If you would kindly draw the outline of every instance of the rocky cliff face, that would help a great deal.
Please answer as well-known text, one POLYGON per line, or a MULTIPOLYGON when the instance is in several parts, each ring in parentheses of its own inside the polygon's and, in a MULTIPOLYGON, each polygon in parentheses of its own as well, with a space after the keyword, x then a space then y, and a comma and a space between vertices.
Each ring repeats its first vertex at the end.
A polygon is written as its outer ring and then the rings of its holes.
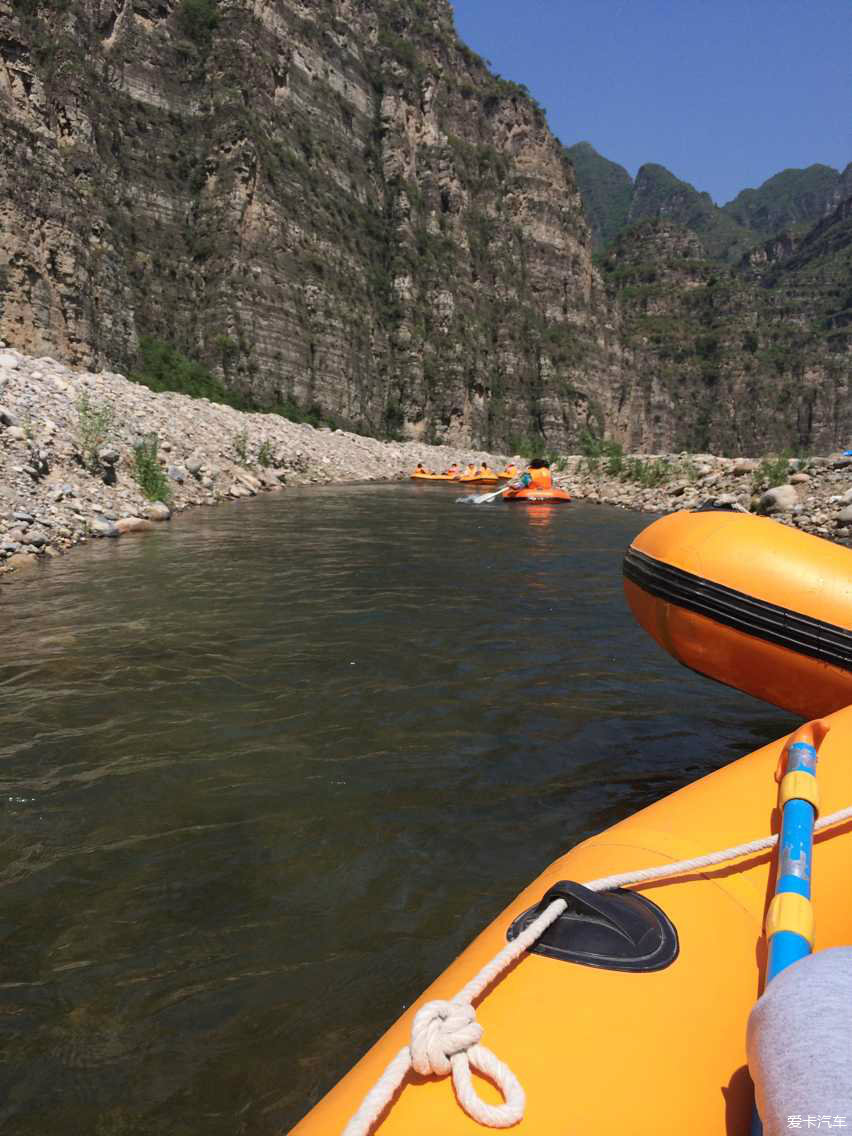
POLYGON ((591 263, 588 232, 570 165, 534 103, 515 85, 496 78, 455 38, 447 0, 0 0, 0 143, 4 152, 0 205, 2 313, 0 335, 21 350, 50 353, 80 364, 131 367, 143 334, 169 341, 205 362, 260 405, 292 401, 367 432, 508 443, 531 434, 566 443, 596 412, 592 390, 611 383, 619 359, 606 299, 591 263))
POLYGON ((636 449, 669 449, 676 444, 761 449, 763 418, 783 444, 838 445, 849 425, 843 374, 848 364, 842 282, 848 259, 843 230, 810 247, 801 234, 753 253, 743 267, 716 270, 708 256, 734 256, 742 226, 660 167, 644 166, 631 194, 630 219, 644 222, 606 254, 603 276, 596 268, 574 168, 526 90, 496 76, 456 38, 448 0, 0 0, 0 334, 12 347, 89 367, 133 369, 143 336, 172 345, 211 368, 228 387, 258 407, 306 408, 362 432, 514 451, 523 439, 574 450, 585 431, 610 432, 636 449), (795 410, 806 388, 813 410, 795 410))
POLYGON ((629 370, 637 377, 627 389, 623 406, 612 411, 612 419, 627 445, 648 450, 681 449, 737 454, 792 450, 797 453, 826 452, 849 443, 852 434, 852 198, 800 240, 776 238, 744 258, 740 266, 728 267, 709 259, 699 235, 671 220, 648 221, 621 235, 601 262, 613 300, 622 309, 624 342, 633 350, 629 370))

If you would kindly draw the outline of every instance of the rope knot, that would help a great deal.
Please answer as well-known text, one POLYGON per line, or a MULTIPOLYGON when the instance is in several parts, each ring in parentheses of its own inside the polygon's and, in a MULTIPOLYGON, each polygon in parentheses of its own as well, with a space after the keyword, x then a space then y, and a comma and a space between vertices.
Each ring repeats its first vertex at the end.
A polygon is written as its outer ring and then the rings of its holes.
POLYGON ((413 1021, 410 1047, 412 1067, 421 1075, 447 1076, 451 1070, 451 1058, 456 1054, 464 1052, 480 1042, 483 1031, 476 1019, 475 1011, 470 1003, 436 1000, 425 1004, 416 1014, 413 1021))

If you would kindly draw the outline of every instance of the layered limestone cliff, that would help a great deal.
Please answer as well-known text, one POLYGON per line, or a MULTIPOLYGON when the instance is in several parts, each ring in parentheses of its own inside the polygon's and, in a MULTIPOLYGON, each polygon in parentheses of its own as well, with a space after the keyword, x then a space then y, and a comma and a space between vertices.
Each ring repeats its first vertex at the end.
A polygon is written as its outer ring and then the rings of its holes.
POLYGON ((824 453, 847 446, 852 438, 852 199, 848 199, 802 239, 776 238, 745 257, 739 266, 727 267, 710 260, 698 234, 670 220, 648 221, 621 235, 601 263, 613 300, 622 310, 624 341, 632 352, 625 372, 636 377, 623 385, 622 403, 609 410, 612 432, 632 448, 659 451, 667 448, 738 455, 788 450, 799 454, 824 453))
MULTIPOLYGON (((643 167, 627 218, 641 223, 613 244, 598 271, 572 163, 524 88, 498 77, 456 37, 448 0, 0 0, 0 337, 14 348, 88 368, 135 369, 143 338, 170 345, 210 368, 229 389, 257 408, 306 411, 368 434, 514 450, 524 441, 570 451, 586 433, 609 433, 637 451, 712 446, 732 452, 762 452, 768 444, 812 448, 845 446, 849 429, 848 232, 827 217, 823 237, 796 232, 752 249, 746 261, 720 267, 711 257, 739 255, 741 225, 660 167, 643 167)), ((803 209, 803 186, 785 184, 758 204, 775 209, 785 192, 803 209)), ((600 184, 614 186, 623 212, 624 184, 610 169, 600 184)), ((598 231, 608 215, 604 200, 592 219, 598 231)))
POLYGON ((20 350, 49 353, 80 365, 132 368, 142 335, 169 341, 218 371, 229 385, 263 405, 293 402, 365 432, 508 444, 531 434, 565 443, 599 413, 591 392, 608 386, 619 365, 612 319, 590 257, 589 236, 572 172, 542 113, 518 86, 496 78, 455 36, 447 0, 0 0, 0 143, 4 150, 0 206, 1 336, 20 350))

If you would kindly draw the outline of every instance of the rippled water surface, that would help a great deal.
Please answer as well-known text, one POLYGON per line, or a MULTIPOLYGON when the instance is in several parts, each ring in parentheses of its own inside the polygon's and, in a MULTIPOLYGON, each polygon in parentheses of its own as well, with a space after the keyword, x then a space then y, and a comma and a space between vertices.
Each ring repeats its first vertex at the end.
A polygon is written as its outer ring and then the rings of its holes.
POLYGON ((584 504, 536 511, 517 506, 462 507, 447 485, 397 485, 300 490, 184 517, 144 537, 97 543, 0 592, 0 788, 4 819, 0 857, 0 1128, 17 1136, 265 1136, 287 1129, 528 879, 576 841, 790 728, 791 718, 678 668, 632 622, 621 594, 620 561, 625 546, 648 519, 584 504))

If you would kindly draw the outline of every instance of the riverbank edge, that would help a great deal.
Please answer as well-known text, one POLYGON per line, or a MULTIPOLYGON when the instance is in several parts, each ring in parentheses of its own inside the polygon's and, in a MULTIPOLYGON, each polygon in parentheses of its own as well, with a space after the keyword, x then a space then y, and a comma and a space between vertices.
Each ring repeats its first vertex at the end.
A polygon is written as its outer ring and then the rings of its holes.
POLYGON ((508 457, 460 442, 436 446, 415 440, 384 441, 340 430, 295 422, 275 414, 249 412, 171 392, 157 393, 116 373, 76 371, 49 357, 28 357, 12 349, 0 349, 0 584, 31 577, 27 570, 91 541, 146 532, 183 511, 300 486, 393 482, 407 479, 418 463, 441 472, 454 463, 501 466, 508 457), (139 446, 147 447, 147 470, 139 470, 139 446))
MULTIPOLYGON (((502 465, 509 457, 460 444, 432 445, 415 440, 384 441, 327 427, 318 428, 270 414, 252 413, 170 392, 157 393, 116 373, 75 371, 50 358, 25 356, 11 349, 0 349, 0 584, 28 577, 27 570, 88 542, 148 531, 186 509, 213 505, 297 486, 394 482, 407 479, 418 462, 439 471, 454 463, 502 465), (153 466, 169 504, 142 493, 136 455, 140 442, 156 442, 153 466)), ((764 514, 824 538, 847 544, 852 536, 852 455, 838 454, 804 459, 732 458, 709 454, 628 455, 612 450, 605 456, 564 455, 553 460, 556 483, 580 500, 646 513, 664 513, 708 504, 764 514)))
POLYGON ((852 541, 852 454, 841 453, 794 458, 769 454, 761 459, 707 454, 617 454, 608 458, 571 455, 557 461, 557 483, 567 488, 578 499, 649 513, 666 513, 710 506, 761 515, 848 547, 852 541))

